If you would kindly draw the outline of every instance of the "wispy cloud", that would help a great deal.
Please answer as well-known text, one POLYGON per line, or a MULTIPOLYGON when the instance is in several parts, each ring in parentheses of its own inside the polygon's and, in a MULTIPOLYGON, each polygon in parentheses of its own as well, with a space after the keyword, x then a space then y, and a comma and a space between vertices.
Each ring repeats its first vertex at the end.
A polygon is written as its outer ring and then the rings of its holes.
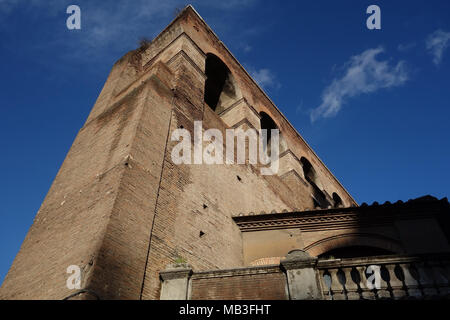
POLYGON ((167 23, 170 19, 170 15, 174 15, 175 8, 180 5, 183 1, 173 0, 160 1, 156 0, 135 0, 131 2, 122 0, 109 1, 65 0, 0 0, 0 20, 7 24, 7 19, 20 19, 24 21, 24 28, 31 24, 36 25, 36 37, 29 37, 28 47, 35 47, 40 50, 57 51, 59 56, 65 56, 70 59, 86 60, 96 56, 103 58, 110 56, 116 57, 121 54, 136 47, 138 40, 142 37, 151 37, 155 35, 155 31, 164 28, 163 20, 167 23), (77 4, 81 9, 81 30, 71 31, 67 30, 65 22, 68 16, 66 9, 71 4, 77 4), (41 47, 43 43, 42 38, 45 38, 45 48, 41 47))
MULTIPOLYGON (((50 25, 51 33, 46 38, 46 44, 49 50, 57 48, 61 52, 65 50, 71 58, 89 59, 93 56, 103 57, 108 56, 116 56, 136 47, 138 40, 143 37, 150 38, 154 37, 175 17, 176 9, 185 8, 186 2, 182 0, 125 0, 105 1, 79 0, 75 1, 67 0, 0 0, 0 21, 8 17, 13 19, 15 14, 20 15, 22 20, 31 15, 36 16, 39 20, 38 28, 42 26, 50 16, 60 19, 60 29, 50 25), (77 4, 81 9, 81 30, 75 31, 69 31, 65 29, 66 9, 69 4, 77 4)), ((237 11, 255 4, 258 0, 246 0, 242 1, 232 0, 224 2, 220 0, 192 0, 192 5, 208 9, 214 17, 215 11, 223 18, 223 11, 237 11)), ((36 45, 42 42, 40 38, 36 45)))
POLYGON ((309 112, 309 110, 305 109, 305 107, 303 99, 301 99, 299 104, 297 106, 295 110, 295 113, 298 114, 308 114, 309 112))
POLYGON ((388 60, 377 60, 378 55, 385 51, 382 47, 372 49, 369 49, 356 56, 351 57, 349 61, 344 65, 345 71, 342 77, 334 79, 330 85, 323 91, 322 98, 322 103, 316 108, 311 111, 310 116, 312 122, 321 117, 325 118, 336 115, 349 98, 364 94, 371 93, 383 88, 395 87, 401 85, 407 81, 409 76, 404 60, 392 66, 388 60))
POLYGON ((63 13, 65 13, 65 9, 71 2, 67 0, 0 0, 0 16, 2 15, 4 16, 12 13, 15 11, 20 11, 22 12, 27 11, 31 11, 42 8, 45 8, 45 12, 47 16, 53 16, 58 13, 59 6, 64 7, 63 13))
POLYGON ((242 44, 241 46, 243 51, 246 53, 250 52, 252 49, 252 47, 248 44, 242 44))
POLYGON ((254 80, 258 83, 260 87, 266 90, 266 89, 271 88, 279 89, 282 85, 277 81, 276 77, 272 71, 266 68, 258 69, 259 70, 254 69, 251 67, 248 68, 249 73, 254 80))
POLYGON ((416 46, 417 45, 416 42, 412 42, 408 43, 400 43, 397 48, 397 50, 401 52, 405 52, 410 50, 416 46))
POLYGON ((449 47, 450 43, 450 32, 446 32, 439 29, 429 35, 426 40, 426 47, 429 52, 433 57, 433 63, 438 66, 442 60, 444 51, 449 47))

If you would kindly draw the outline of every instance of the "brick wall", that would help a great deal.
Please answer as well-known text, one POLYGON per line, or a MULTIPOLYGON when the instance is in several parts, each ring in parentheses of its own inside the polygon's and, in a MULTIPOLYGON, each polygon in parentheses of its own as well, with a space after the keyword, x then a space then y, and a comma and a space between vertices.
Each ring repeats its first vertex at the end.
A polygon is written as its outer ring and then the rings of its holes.
POLYGON ((262 273, 254 272, 258 269, 247 269, 248 274, 243 274, 238 270, 228 272, 227 275, 210 273, 198 274, 194 274, 191 283, 191 291, 190 300, 283 300, 288 299, 286 275, 277 268, 267 269, 262 273))
MULTIPOLYGON (((100 298, 121 299, 158 299, 160 290, 159 271, 179 257, 183 257, 197 270, 233 268, 244 265, 241 232, 230 217, 239 213, 292 210, 311 206, 309 191, 300 183, 294 187, 287 185, 296 177, 261 176, 257 167, 248 165, 173 165, 170 152, 176 143, 170 141, 171 132, 181 126, 192 131, 194 120, 203 120, 204 129, 217 128, 223 130, 227 127, 220 117, 203 103, 205 76, 204 58, 206 53, 212 52, 222 59, 229 67, 246 100, 257 112, 264 111, 271 115, 278 124, 289 147, 297 155, 307 155, 321 177, 329 193, 337 189, 346 204, 355 203, 272 103, 256 85, 192 9, 188 9, 146 48, 141 48, 128 53, 115 64, 96 103, 63 163, 0 290, 0 298, 18 298, 61 299, 74 292, 65 287, 67 276, 66 267, 73 264, 82 267, 82 287, 94 291, 100 298)), ((242 278, 242 294, 249 294, 244 287, 261 280, 257 275, 242 278)), ((282 275, 273 273, 266 281, 278 281, 282 275)), ((261 290, 257 295, 270 294, 268 290, 261 290)), ((281 295, 281 286, 277 290, 273 295, 281 295)))

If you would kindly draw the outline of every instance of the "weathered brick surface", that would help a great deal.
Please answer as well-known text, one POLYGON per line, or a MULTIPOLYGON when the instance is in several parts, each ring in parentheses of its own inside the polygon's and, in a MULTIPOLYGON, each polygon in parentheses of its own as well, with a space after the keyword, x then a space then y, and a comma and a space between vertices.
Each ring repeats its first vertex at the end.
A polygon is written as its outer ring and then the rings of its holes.
POLYGON ((276 273, 241 275, 225 277, 204 278, 192 280, 191 296, 190 300, 283 300, 288 299, 286 286, 287 282, 285 274, 281 272, 276 273))
MULTIPOLYGON (((170 141, 171 132, 181 126, 193 132, 194 120, 203 120, 203 129, 216 128, 223 132, 228 127, 219 115, 213 112, 203 101, 205 82, 205 58, 207 53, 216 54, 229 68, 249 109, 244 112, 250 119, 247 123, 256 123, 255 112, 263 111, 271 115, 279 127, 287 146, 297 158, 306 156, 314 166, 327 193, 338 192, 346 206, 356 204, 353 200, 268 98, 192 9, 188 8, 147 48, 141 48, 127 54, 115 64, 95 105, 67 155, 5 280, 0 292, 1 298, 27 298, 60 299, 74 293, 65 287, 67 265, 80 265, 83 270, 82 287, 91 290, 101 298, 118 299, 159 299, 159 271, 179 257, 186 259, 196 270, 231 268, 244 265, 242 233, 230 217, 241 212, 267 212, 311 208, 310 189, 294 176, 261 176, 258 166, 246 165, 175 165, 171 159, 171 151, 177 142, 170 141)), ((249 293, 243 284, 242 297, 281 297, 280 288, 273 292, 265 290, 249 293)), ((241 279, 245 285, 255 283, 259 276, 241 279)), ((275 274, 267 278, 278 279, 283 276, 275 274)), ((230 299, 233 292, 228 290, 230 299)))
POLYGON ((61 299, 74 292, 66 288, 66 268, 70 265, 79 265, 82 269, 83 287, 92 289, 102 298, 139 298, 145 266, 151 227, 167 134, 170 114, 171 90, 163 85, 155 75, 114 104, 110 108, 87 122, 78 135, 59 172, 2 286, 1 296, 7 298, 38 298, 61 299), (139 141, 152 141, 143 146, 139 141))

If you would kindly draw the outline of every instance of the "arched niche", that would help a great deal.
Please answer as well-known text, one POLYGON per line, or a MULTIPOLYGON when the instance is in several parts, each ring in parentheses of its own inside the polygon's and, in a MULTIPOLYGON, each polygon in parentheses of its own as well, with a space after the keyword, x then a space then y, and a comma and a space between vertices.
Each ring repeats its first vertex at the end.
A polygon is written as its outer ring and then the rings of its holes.
POLYGON ((343 201, 342 200, 339 195, 335 192, 333 192, 332 196, 334 204, 334 207, 337 208, 344 207, 343 201))
POLYGON ((216 113, 219 114, 233 104, 242 97, 241 93, 231 72, 222 60, 212 53, 208 53, 206 56, 205 69, 206 79, 205 83, 204 98, 205 103, 216 113))
POLYGON ((382 235, 362 233, 349 233, 345 234, 337 235, 321 239, 305 247, 303 251, 307 251, 312 256, 322 256, 328 252, 342 248, 359 246, 360 247, 364 247, 377 248, 393 254, 401 254, 406 252, 403 247, 398 241, 382 235))
POLYGON ((283 137, 283 136, 279 127, 273 119, 266 112, 263 111, 259 112, 260 120, 260 127, 261 129, 265 129, 267 131, 263 131, 268 136, 263 138, 267 138, 267 150, 269 155, 270 155, 270 151, 271 141, 272 135, 271 130, 275 129, 279 130, 279 155, 283 152, 288 149, 287 146, 286 142, 283 137))
POLYGON ((314 168, 310 162, 305 157, 301 157, 300 162, 302 166, 305 179, 309 182, 312 188, 312 193, 314 206, 318 208, 322 208, 322 209, 330 207, 331 205, 327 199, 327 198, 323 191, 323 187, 321 182, 314 168))
POLYGON ((336 248, 323 253, 317 257, 320 259, 341 259, 362 257, 366 257, 386 255, 391 255, 395 253, 393 251, 378 247, 365 245, 361 245, 357 244, 359 245, 354 245, 336 248))
POLYGON ((301 157, 300 162, 302 166, 305 179, 311 184, 313 184, 318 187, 322 185, 321 184, 316 172, 310 161, 305 158, 306 157, 301 157))
POLYGON ((271 140, 272 134, 272 130, 280 130, 275 122, 268 114, 264 112, 259 112, 260 118, 260 124, 263 135, 264 141, 267 141, 266 151, 270 156, 271 140))

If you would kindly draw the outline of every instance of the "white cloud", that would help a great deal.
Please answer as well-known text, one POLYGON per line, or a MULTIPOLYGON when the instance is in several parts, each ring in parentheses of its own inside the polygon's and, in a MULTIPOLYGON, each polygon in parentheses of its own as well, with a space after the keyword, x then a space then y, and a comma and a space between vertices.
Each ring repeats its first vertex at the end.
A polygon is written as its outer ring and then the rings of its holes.
POLYGON ((163 28, 163 21, 168 23, 170 19, 175 17, 175 8, 182 2, 175 0, 167 0, 163 1, 155 0, 135 0, 131 2, 120 0, 112 2, 96 2, 95 5, 87 2, 84 6, 80 5, 82 14, 82 30, 83 36, 79 38, 84 47, 96 48, 110 46, 117 47, 121 47, 125 44, 129 47, 135 46, 140 37, 152 38, 157 34, 152 30, 157 30, 160 23, 163 28))
POLYGON ((263 69, 256 70, 250 67, 251 68, 248 68, 250 76, 259 84, 260 87, 264 89, 268 89, 270 87, 277 89, 281 87, 280 83, 276 80, 276 76, 272 73, 272 71, 266 68, 261 68, 263 69))
POLYGON ((378 55, 384 51, 380 46, 379 48, 369 49, 356 56, 351 57, 349 61, 344 65, 345 71, 342 77, 334 79, 330 85, 323 91, 321 105, 311 111, 310 116, 312 122, 321 117, 325 118, 336 115, 346 101, 350 98, 362 94, 374 92, 380 89, 398 86, 404 84, 408 79, 408 73, 404 61, 400 61, 395 65, 390 65, 388 60, 381 61, 376 59, 378 55))
POLYGON ((447 49, 450 44, 450 32, 446 32, 442 30, 437 30, 431 34, 427 38, 426 43, 426 47, 429 52, 433 57, 433 63, 438 66, 442 60, 444 51, 447 49))
POLYGON ((62 0, 0 0, 0 16, 3 16, 3 20, 9 16, 14 20, 16 14, 29 23, 34 22, 38 27, 43 25, 49 16, 61 20, 60 28, 52 28, 52 33, 45 36, 47 45, 54 45, 60 48, 67 48, 75 55, 83 56, 92 53, 99 53, 104 49, 130 50, 137 45, 137 40, 141 37, 153 37, 152 30, 163 27, 162 22, 169 23, 171 16, 175 18, 175 9, 184 3, 180 0, 135 0, 131 1, 119 0, 112 1, 62 0), (79 6, 81 10, 81 30, 68 32, 65 27, 65 22, 68 16, 66 9, 71 3, 79 6))
POLYGON ((401 52, 405 52, 410 50, 416 46, 416 42, 412 42, 410 43, 402 43, 398 45, 397 49, 401 52))
POLYGON ((244 52, 247 53, 251 51, 252 49, 252 47, 251 46, 247 44, 243 44, 242 47, 244 52))
MULTIPOLYGON (((75 1, 67 0, 0 0, 0 17, 17 14, 25 14, 26 19, 32 15, 40 21, 45 21, 48 16, 61 17, 61 29, 53 29, 46 42, 62 48, 68 48, 73 56, 86 57, 111 53, 115 55, 119 52, 123 52, 135 48, 140 37, 150 38, 154 37, 176 16, 176 10, 186 6, 186 2, 182 0, 123 0, 105 1, 79 0, 75 1), (68 33, 65 29, 65 21, 67 17, 66 9, 69 4, 77 4, 81 9, 81 30, 68 33)), ((224 2, 220 0, 193 0, 191 4, 206 8, 223 16, 222 10, 235 11, 254 4, 259 0, 247 0, 243 1, 231 0, 224 2)))

